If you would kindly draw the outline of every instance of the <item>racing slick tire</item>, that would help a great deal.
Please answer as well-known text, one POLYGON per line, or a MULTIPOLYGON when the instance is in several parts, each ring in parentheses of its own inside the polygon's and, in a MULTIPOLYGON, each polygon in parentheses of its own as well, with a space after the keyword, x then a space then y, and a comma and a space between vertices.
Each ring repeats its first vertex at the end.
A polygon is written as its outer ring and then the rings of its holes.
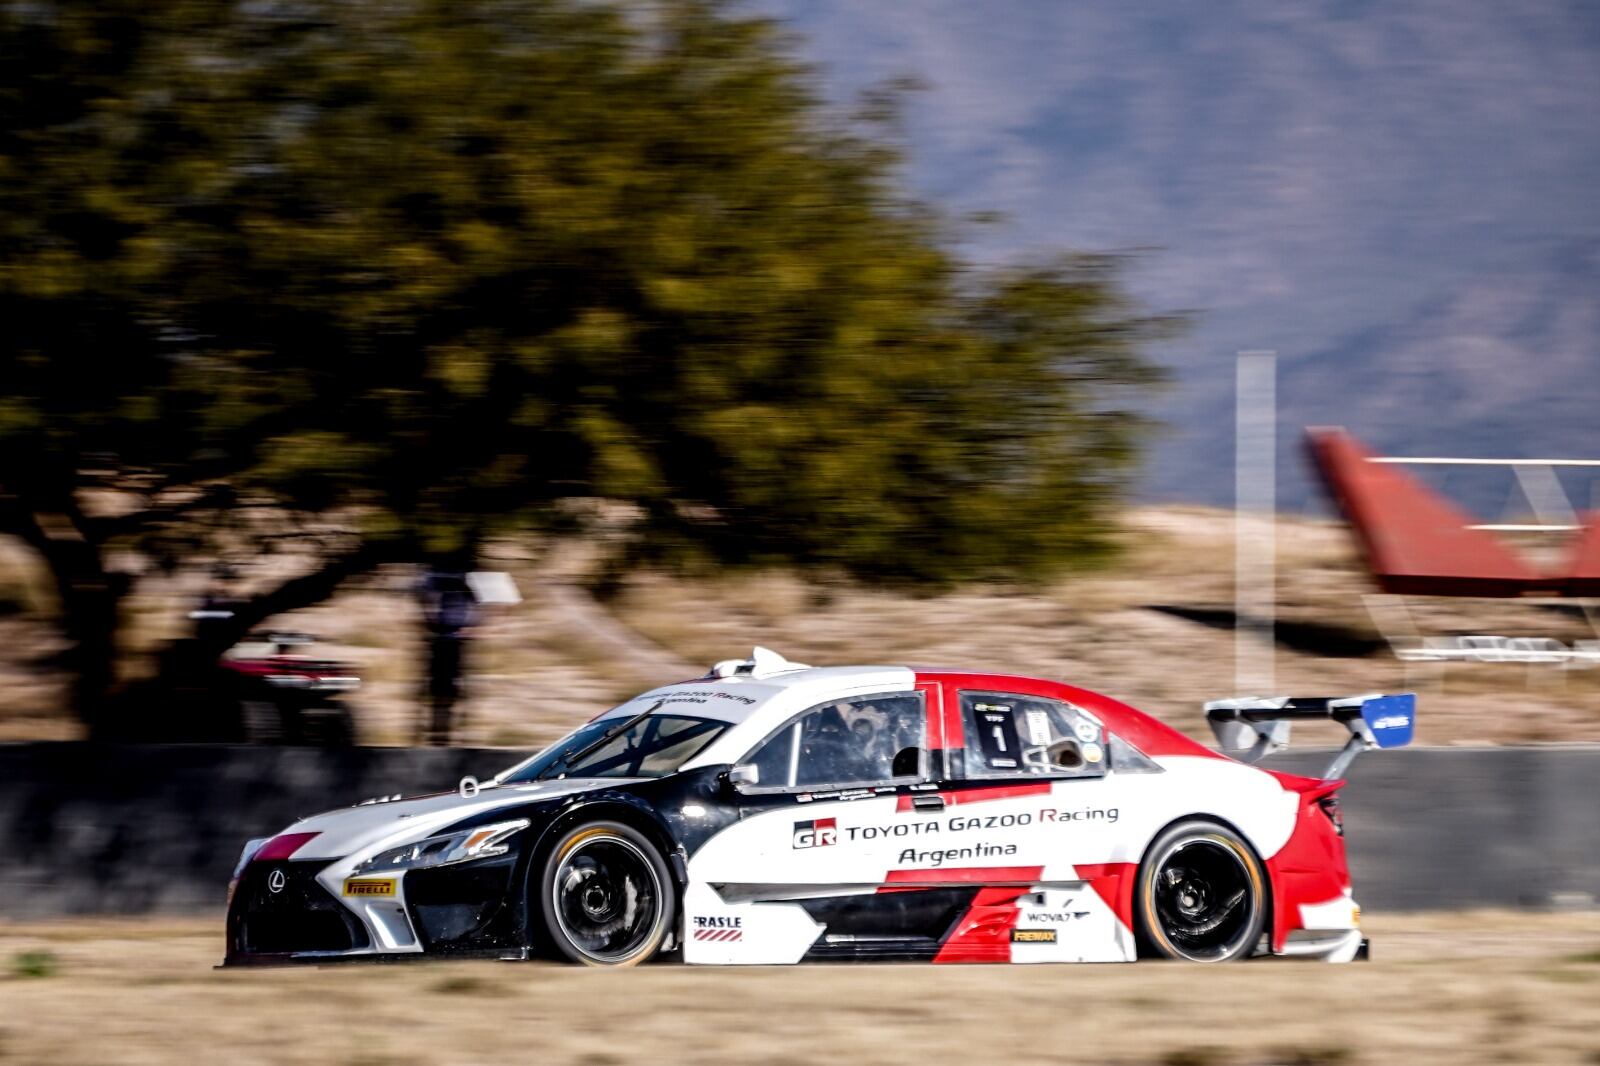
POLYGON ((1134 901, 1137 934, 1142 956, 1214 963, 1250 957, 1259 943, 1268 916, 1268 888, 1262 865, 1251 847, 1234 830, 1208 819, 1185 819, 1167 828, 1152 842, 1139 869, 1134 901))
POLYGON ((565 959, 599 968, 635 966, 655 956, 674 928, 677 904, 674 880, 658 849, 643 835, 625 823, 598 821, 576 825, 562 834, 546 859, 538 885, 540 896, 536 902, 553 946, 565 959))

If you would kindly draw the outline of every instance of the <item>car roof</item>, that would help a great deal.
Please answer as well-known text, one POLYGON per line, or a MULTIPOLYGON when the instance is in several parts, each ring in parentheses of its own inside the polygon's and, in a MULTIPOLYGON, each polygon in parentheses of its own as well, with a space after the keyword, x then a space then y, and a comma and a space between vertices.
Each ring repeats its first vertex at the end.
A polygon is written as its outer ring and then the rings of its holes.
POLYGON ((905 666, 857 666, 815 667, 793 664, 794 668, 760 675, 736 674, 719 677, 712 675, 653 688, 603 713, 602 718, 638 714, 652 703, 660 703, 659 713, 682 713, 738 724, 762 713, 771 703, 788 707, 798 699, 819 702, 835 696, 908 689, 915 685, 915 673, 905 666))
POLYGON ((1029 695, 1068 702, 1096 717, 1105 728, 1152 757, 1171 756, 1223 757, 1178 730, 1127 704, 1103 693, 1058 681, 1015 674, 969 670, 916 668, 917 682, 949 684, 960 690, 992 691, 1018 695, 1029 695))
POLYGON ((826 701, 883 692, 907 691, 920 684, 947 684, 959 689, 1027 695, 1070 702, 1100 720, 1106 728, 1150 756, 1192 756, 1216 758, 1217 754, 1184 734, 1130 706, 1100 693, 1057 681, 1008 673, 887 665, 813 667, 791 661, 760 647, 748 660, 723 660, 705 676, 654 688, 602 714, 602 718, 637 714, 648 709, 725 721, 733 728, 685 765, 686 770, 707 763, 731 750, 742 752, 794 715, 826 701))

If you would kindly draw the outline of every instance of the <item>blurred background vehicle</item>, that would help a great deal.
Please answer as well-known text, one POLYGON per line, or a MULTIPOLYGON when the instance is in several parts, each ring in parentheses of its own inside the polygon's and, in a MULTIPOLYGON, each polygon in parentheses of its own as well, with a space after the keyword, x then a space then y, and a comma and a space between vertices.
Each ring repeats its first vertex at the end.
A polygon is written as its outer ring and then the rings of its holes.
POLYGON ((301 633, 268 632, 254 635, 228 651, 218 665, 225 691, 233 692, 243 741, 254 743, 277 743, 323 745, 351 744, 356 741, 355 726, 345 696, 359 688, 360 679, 351 663, 312 658, 304 654, 317 638, 301 633))

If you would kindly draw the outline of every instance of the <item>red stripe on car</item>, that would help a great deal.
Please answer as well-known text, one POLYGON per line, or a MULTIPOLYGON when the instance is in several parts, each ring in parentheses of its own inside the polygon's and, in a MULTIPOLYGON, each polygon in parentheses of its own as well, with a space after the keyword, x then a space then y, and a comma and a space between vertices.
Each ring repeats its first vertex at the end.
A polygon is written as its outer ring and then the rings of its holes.
POLYGON ((914 890, 920 887, 980 883, 1012 883, 1031 885, 1042 876, 1042 866, 1017 866, 1013 867, 988 867, 936 868, 887 871, 885 884, 878 888, 879 893, 914 890))
MULTIPOLYGON (((993 887, 980 890, 948 939, 941 945, 933 963, 1002 963, 1011 961, 1011 932, 1016 926, 1021 912, 1015 902, 1029 887, 993 887)), ((1038 868, 1032 868, 1036 877, 1038 868)))
POLYGON ((1133 929, 1133 902, 1134 886, 1137 864, 1130 862, 1114 862, 1098 864, 1073 864, 1079 878, 1086 881, 1111 910, 1121 924, 1129 930, 1133 929))
POLYGON ((252 861, 272 861, 289 859, 297 849, 320 834, 317 832, 283 833, 271 839, 259 849, 253 857, 252 861))

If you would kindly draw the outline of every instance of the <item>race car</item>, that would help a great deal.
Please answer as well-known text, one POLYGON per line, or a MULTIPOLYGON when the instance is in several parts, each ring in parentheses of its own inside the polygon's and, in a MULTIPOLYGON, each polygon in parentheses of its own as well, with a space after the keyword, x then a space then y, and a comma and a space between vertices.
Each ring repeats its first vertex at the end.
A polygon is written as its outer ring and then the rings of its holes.
POLYGON ((595 966, 627 966, 670 955, 690 964, 785 964, 817 960, 968 962, 1112 962, 1150 957, 1212 962, 1272 953, 1345 961, 1366 955, 1345 859, 1337 776, 1357 751, 1408 743, 1415 720, 1412 695, 1218 700, 1206 713, 1232 759, 1105 695, 1054 681, 992 673, 877 666, 812 668, 758 647, 749 659, 721 661, 705 677, 655 688, 608 710, 541 752, 482 783, 467 777, 451 792, 405 800, 389 797, 308 818, 244 847, 229 893, 226 964, 418 956, 552 957, 595 966), (1352 736, 1325 778, 1301 777, 1248 764, 1285 744, 1292 721, 1311 718, 1343 722, 1352 736))

